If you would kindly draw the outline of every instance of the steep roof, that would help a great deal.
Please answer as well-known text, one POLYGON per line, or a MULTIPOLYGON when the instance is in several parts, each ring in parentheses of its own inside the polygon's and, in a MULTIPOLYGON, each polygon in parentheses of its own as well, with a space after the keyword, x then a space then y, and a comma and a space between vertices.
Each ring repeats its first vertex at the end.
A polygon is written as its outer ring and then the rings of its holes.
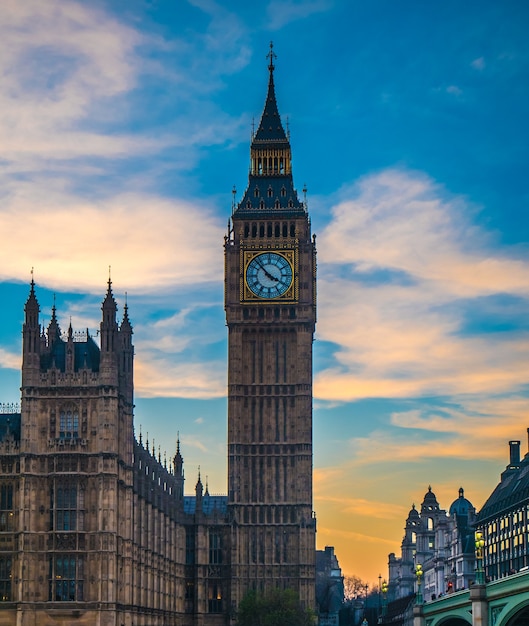
POLYGON ((482 523, 503 513, 509 511, 518 506, 529 504, 529 454, 524 457, 519 467, 514 466, 510 466, 503 472, 501 480, 489 497, 478 514, 477 519, 477 523, 482 523))
MULTIPOLYGON (((73 341, 74 361, 74 372, 82 368, 87 368, 93 371, 99 371, 100 355, 100 350, 97 344, 87 331, 85 341, 73 341)), ((59 338, 54 343, 49 352, 41 355, 41 369, 46 370, 53 365, 61 371, 65 372, 66 360, 67 342, 59 338)))
POLYGON ((300 201, 293 183, 291 167, 291 150, 289 138, 283 127, 277 104, 274 81, 274 58, 273 45, 270 43, 269 62, 269 79, 266 99, 258 128, 252 138, 251 147, 251 163, 247 189, 233 214, 244 218, 295 217, 306 213, 304 203, 300 201))

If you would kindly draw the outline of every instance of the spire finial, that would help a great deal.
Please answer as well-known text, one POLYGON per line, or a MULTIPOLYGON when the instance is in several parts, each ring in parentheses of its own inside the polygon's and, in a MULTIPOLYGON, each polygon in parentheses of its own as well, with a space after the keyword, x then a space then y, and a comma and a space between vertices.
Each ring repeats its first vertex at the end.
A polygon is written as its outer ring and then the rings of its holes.
MULTIPOLYGON (((233 185, 232 190, 232 215, 236 207, 236 196, 237 190, 235 185, 233 185)), ((228 227, 229 229, 229 225, 228 223, 228 227)))
POLYGON ((31 272, 31 285, 34 286, 34 268, 32 265, 31 272))
POLYGON ((268 70, 272 73, 275 67, 274 64, 274 59, 278 57, 277 56, 273 51, 273 43, 271 40, 269 45, 270 47, 269 53, 268 53, 266 58, 270 59, 269 60, 268 70))

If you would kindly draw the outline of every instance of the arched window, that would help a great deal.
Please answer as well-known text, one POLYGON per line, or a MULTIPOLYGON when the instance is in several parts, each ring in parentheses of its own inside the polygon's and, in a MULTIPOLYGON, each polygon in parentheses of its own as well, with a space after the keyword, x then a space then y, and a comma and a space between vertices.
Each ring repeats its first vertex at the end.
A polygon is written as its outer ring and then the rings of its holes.
POLYGON ((433 530, 434 528, 434 522, 433 518, 429 517, 427 520, 427 526, 428 530, 433 530))

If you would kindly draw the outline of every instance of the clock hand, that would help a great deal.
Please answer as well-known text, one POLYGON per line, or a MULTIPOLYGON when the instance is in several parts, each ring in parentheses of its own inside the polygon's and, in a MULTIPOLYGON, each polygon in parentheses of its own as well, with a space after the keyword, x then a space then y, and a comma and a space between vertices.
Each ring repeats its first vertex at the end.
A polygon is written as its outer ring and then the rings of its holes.
POLYGON ((279 278, 276 277, 270 274, 260 262, 258 259, 257 262, 260 268, 261 268, 268 279, 277 282, 279 282, 279 278))

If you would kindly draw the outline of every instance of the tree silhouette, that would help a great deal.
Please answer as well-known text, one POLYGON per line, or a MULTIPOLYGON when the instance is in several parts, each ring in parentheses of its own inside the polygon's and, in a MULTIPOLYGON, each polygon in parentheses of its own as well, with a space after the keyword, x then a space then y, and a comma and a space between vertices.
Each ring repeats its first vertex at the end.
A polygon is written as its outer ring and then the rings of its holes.
POLYGON ((301 607, 298 597, 294 591, 290 590, 271 589, 262 593, 250 590, 244 597, 239 606, 237 626, 314 626, 316 617, 312 611, 301 607))

